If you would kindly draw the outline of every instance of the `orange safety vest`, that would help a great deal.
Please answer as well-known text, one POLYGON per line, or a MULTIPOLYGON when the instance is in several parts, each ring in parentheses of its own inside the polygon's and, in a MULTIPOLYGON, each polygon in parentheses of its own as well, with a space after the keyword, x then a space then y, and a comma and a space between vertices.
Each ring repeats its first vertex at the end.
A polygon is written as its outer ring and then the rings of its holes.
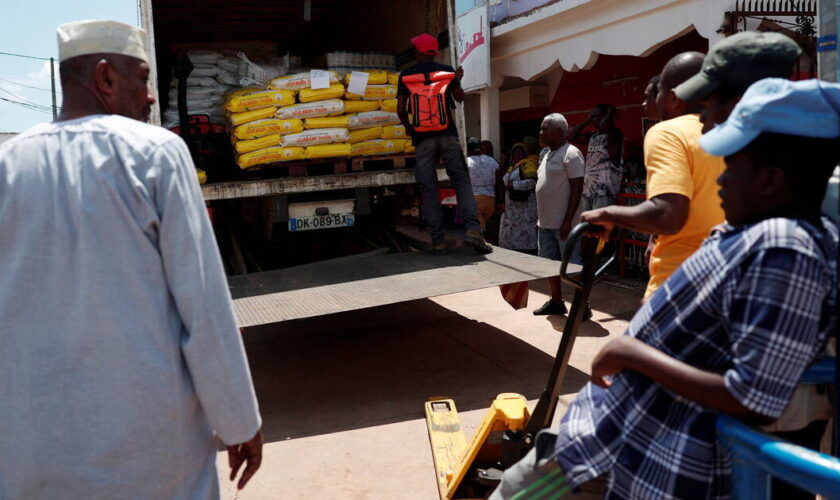
POLYGON ((410 94, 409 105, 409 111, 412 115, 412 126, 416 132, 434 132, 448 130, 450 122, 446 92, 455 75, 453 72, 438 71, 433 73, 420 73, 403 76, 402 79, 410 94))

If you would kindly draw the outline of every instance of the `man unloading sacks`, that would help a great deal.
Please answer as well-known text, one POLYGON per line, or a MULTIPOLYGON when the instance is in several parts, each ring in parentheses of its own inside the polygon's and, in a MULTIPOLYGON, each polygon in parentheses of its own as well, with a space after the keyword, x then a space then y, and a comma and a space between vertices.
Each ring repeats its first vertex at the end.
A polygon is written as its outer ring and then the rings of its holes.
POLYGON ((434 57, 439 53, 437 40, 429 34, 422 34, 411 39, 415 47, 417 64, 401 72, 398 87, 398 111, 401 121, 412 138, 416 151, 416 160, 415 176, 422 189, 424 214, 432 240, 431 253, 440 254, 447 253, 442 225, 443 213, 438 196, 436 165, 442 160, 455 189, 460 215, 466 227, 464 244, 472 247, 480 254, 492 253, 492 247, 486 243, 481 233, 467 165, 460 147, 457 128, 452 118, 455 101, 462 102, 465 94, 459 83, 464 71, 460 68, 456 71, 452 67, 435 62, 434 57))

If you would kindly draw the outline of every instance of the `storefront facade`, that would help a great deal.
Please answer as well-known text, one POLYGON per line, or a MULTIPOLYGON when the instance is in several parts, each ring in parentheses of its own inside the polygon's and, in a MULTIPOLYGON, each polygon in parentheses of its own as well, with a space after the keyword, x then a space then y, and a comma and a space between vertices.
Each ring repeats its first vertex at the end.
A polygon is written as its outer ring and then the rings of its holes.
MULTIPOLYGON (((507 149, 527 136, 536 136, 543 116, 551 112, 561 112, 572 126, 583 121, 598 103, 611 104, 618 109, 616 124, 625 137, 623 156, 627 181, 619 200, 620 204, 634 204, 644 199, 643 133, 651 123, 643 115, 642 103, 644 91, 651 77, 660 73, 663 67, 673 56, 686 51, 705 52, 718 41, 738 31, 755 30, 784 32, 798 42, 805 53, 797 66, 795 78, 816 77, 816 55, 813 43, 816 2, 799 2, 799 12, 784 11, 778 2, 775 11, 766 10, 768 2, 746 0, 488 0, 488 14, 491 24, 491 85, 465 101, 466 134, 492 141, 497 157, 504 161, 507 149)), ((628 235, 622 249, 622 262, 644 269, 642 254, 648 238, 644 235, 628 235)), ((577 145, 585 152, 587 145, 577 145)))
MULTIPOLYGON (((643 92, 650 78, 659 73, 667 60, 681 52, 692 50, 706 52, 710 46, 736 30, 767 29, 767 21, 746 14, 732 20, 732 14, 748 11, 756 2, 745 0, 488 0, 488 15, 491 26, 491 85, 468 99, 465 109, 467 134, 493 141, 497 153, 519 140, 524 135, 536 135, 539 121, 547 112, 562 112, 572 125, 583 120, 595 105, 602 102, 619 107, 618 125, 626 135, 628 153, 641 149, 643 92)), ((768 29, 784 30, 794 33, 803 27, 785 26, 783 20, 768 29)), ((811 76, 813 69, 806 64, 799 72, 802 77, 811 76)), ((806 12, 811 5, 802 5, 806 12)))

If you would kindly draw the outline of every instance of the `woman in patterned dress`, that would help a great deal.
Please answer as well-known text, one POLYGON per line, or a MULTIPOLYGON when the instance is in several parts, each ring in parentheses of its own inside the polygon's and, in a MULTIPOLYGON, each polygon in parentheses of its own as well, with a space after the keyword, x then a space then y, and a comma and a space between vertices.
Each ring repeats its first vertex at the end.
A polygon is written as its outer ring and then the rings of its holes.
POLYGON ((499 238, 499 245, 504 248, 535 254, 537 249, 537 207, 535 189, 537 180, 538 158, 527 144, 517 143, 512 148, 510 158, 510 166, 502 179, 506 187, 505 205, 506 209, 501 218, 499 238), (511 200, 511 190, 519 191, 519 196, 528 196, 523 201, 511 200), (522 194, 523 190, 528 195, 522 194))

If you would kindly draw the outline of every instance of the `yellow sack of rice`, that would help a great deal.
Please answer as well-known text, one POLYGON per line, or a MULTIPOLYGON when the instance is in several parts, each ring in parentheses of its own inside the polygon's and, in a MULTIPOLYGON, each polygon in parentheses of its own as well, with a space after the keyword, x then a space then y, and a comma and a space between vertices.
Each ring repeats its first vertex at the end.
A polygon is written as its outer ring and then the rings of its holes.
POLYGON ((250 140, 242 140, 236 141, 234 145, 237 154, 243 154, 262 149, 279 146, 281 137, 278 133, 250 140))
MULTIPOLYGON (((369 70, 363 72, 368 74, 367 85, 379 85, 388 83, 388 73, 383 70, 369 70)), ((344 81, 345 85, 349 85, 352 73, 345 74, 344 81)))
POLYGON ((349 132, 349 138, 348 142, 352 144, 360 142, 368 141, 381 138, 383 127, 375 126, 377 127, 365 128, 366 129, 353 130, 349 132))
MULTIPOLYGON (((268 88, 277 89, 298 91, 304 89, 311 89, 311 72, 303 72, 292 75, 276 78, 270 81, 268 88)), ((331 84, 339 82, 339 77, 337 73, 333 71, 329 71, 329 79, 331 84)))
POLYGON ((366 156, 390 154, 396 154, 404 151, 407 141, 402 139, 386 140, 382 140, 380 139, 353 144, 352 156, 366 156))
POLYGON ((347 128, 349 123, 349 116, 341 115, 343 116, 307 118, 304 124, 306 129, 340 128, 347 128))
POLYGON ((386 150, 390 154, 394 154, 403 153, 407 146, 411 144, 411 139, 384 139, 386 150))
POLYGON ((226 100, 228 101, 233 98, 246 95, 255 93, 265 91, 266 89, 258 87, 245 87, 230 91, 226 95, 226 100))
POLYGON ((274 117, 276 110, 274 107, 268 107, 250 111, 230 114, 229 122, 235 127, 248 123, 260 120, 274 117))
POLYGON ((299 147, 292 147, 288 148, 280 147, 271 147, 240 155, 236 160, 241 169, 245 169, 257 165, 277 162, 301 160, 305 159, 305 148, 299 147))
POLYGON ((415 149, 414 145, 410 142, 408 142, 403 152, 403 153, 408 154, 413 154, 415 153, 415 149))
POLYGON ((341 143, 339 144, 326 144, 310 146, 306 148, 306 159, 329 158, 347 157, 351 155, 352 151, 352 145, 345 143, 341 143))
POLYGON ((399 79, 399 73, 397 72, 388 72, 387 81, 388 85, 398 85, 399 79))
POLYGON ((376 100, 395 99, 397 94, 397 85, 367 85, 364 96, 348 92, 344 95, 347 100, 376 100))
POLYGON ((345 90, 343 85, 339 83, 335 83, 326 89, 317 89, 317 90, 305 88, 300 90, 298 94, 298 98, 301 103, 305 103, 340 98, 344 95, 345 90))
POLYGON ((301 119, 320 117, 341 115, 344 111, 344 101, 336 99, 299 104, 283 107, 276 110, 276 118, 281 119, 290 119, 294 118, 301 119))
POLYGON ((236 96, 228 100, 225 109, 230 112, 234 113, 253 110, 268 107, 284 106, 294 104, 295 100, 295 95, 293 91, 283 90, 269 90, 250 94, 236 96))
POLYGON ((281 146, 286 147, 298 146, 303 147, 321 144, 327 144, 345 142, 349 139, 349 133, 347 129, 343 128, 329 128, 327 129, 319 129, 309 130, 299 133, 282 136, 281 142, 281 146))
POLYGON ((348 114, 365 112, 378 110, 380 107, 380 101, 365 101, 357 100, 355 101, 344 101, 344 112, 348 114))
POLYGON ((380 110, 390 112, 397 112, 397 99, 388 99, 380 101, 380 110))
POLYGON ((233 133, 233 137, 239 140, 249 140, 273 134, 280 134, 297 133, 303 131, 303 121, 299 119, 280 119, 270 118, 255 121, 241 125, 235 128, 233 133))
POLYGON ((354 130, 376 126, 385 126, 400 123, 399 116, 395 113, 391 113, 383 111, 372 111, 355 114, 350 116, 348 127, 349 129, 354 130))
POLYGON ((383 127, 382 132, 382 139, 400 139, 407 138, 405 127, 402 125, 393 125, 389 126, 383 127))

